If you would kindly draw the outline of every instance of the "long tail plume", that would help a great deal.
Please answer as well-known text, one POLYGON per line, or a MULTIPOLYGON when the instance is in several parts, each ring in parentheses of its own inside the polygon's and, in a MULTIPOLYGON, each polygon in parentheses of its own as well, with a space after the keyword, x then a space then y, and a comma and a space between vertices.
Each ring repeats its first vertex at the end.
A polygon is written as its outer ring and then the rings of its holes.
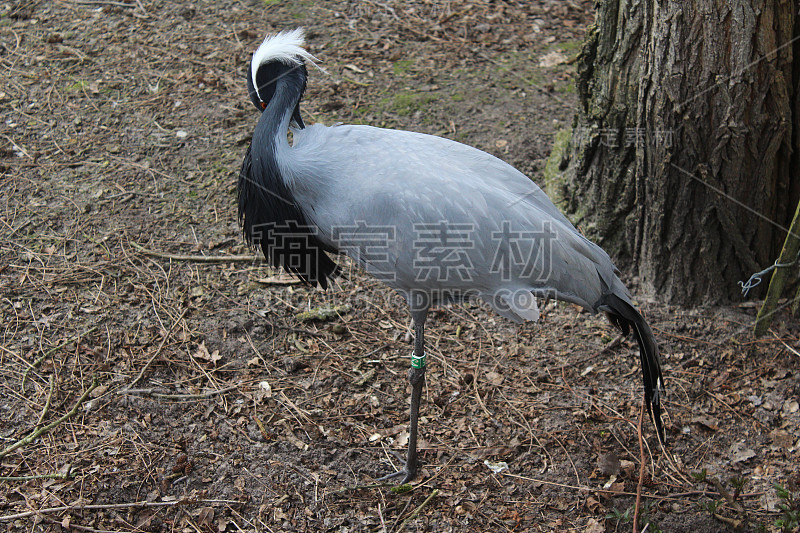
POLYGON ((601 298, 599 308, 607 313, 612 323, 616 326, 626 335, 632 330, 639 346, 646 404, 651 417, 656 427, 658 437, 662 444, 666 441, 661 418, 661 397, 664 391, 660 360, 659 350, 649 326, 637 310, 628 302, 609 292, 601 298))

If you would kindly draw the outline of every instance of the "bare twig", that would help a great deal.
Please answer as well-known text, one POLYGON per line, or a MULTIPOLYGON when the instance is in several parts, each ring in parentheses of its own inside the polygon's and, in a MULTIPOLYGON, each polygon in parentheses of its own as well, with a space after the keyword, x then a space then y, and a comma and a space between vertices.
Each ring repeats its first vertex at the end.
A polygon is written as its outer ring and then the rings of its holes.
POLYGON ((41 435, 48 432, 70 418, 76 415, 81 405, 85 402, 89 395, 99 384, 98 378, 94 378, 91 384, 77 401, 70 411, 58 419, 47 425, 33 431, 27 436, 6 448, 0 452, 0 459, 4 457, 13 451, 32 442, 41 435))
POLYGON ((634 506, 633 532, 636 533, 639 531, 639 515, 641 499, 641 493, 644 479, 645 469, 645 459, 646 459, 643 442, 642 431, 643 415, 645 408, 645 400, 643 397, 640 411, 637 429, 638 439, 640 450, 640 462, 639 477, 637 485, 635 507, 634 506))
POLYGON ((164 337, 159 345, 151 357, 141 370, 137 376, 122 393, 127 393, 143 376, 146 371, 155 359, 161 352, 164 346, 170 337, 172 333, 188 311, 187 307, 174 322, 170 329, 164 337))
POLYGON ((430 495, 403 521, 398 529, 398 531, 404 530, 407 523, 412 520, 416 518, 423 509, 429 504, 432 499, 438 495, 440 489, 434 489, 430 495))
POLYGON ((717 513, 712 513, 713 517, 729 525, 735 529, 735 530, 739 530, 743 524, 742 520, 737 519, 728 517, 717 513))
POLYGON ((747 519, 746 512, 742 505, 737 500, 738 494, 732 494, 727 490, 724 487, 718 479, 710 476, 706 476, 705 481, 713 486, 717 491, 743 519, 734 519, 726 518, 716 513, 713 513, 715 517, 737 528, 743 524, 747 519))
POLYGON ((148 396, 161 399, 188 400, 195 399, 204 399, 231 391, 237 389, 241 385, 237 384, 222 389, 209 391, 204 393, 188 394, 173 394, 156 392, 155 389, 126 389, 120 392, 122 394, 136 394, 148 396))
POLYGON ((26 150, 16 143, 13 139, 8 136, 4 134, 1 136, 4 137, 16 150, 24 155, 30 159, 33 159, 28 153, 26 150))
POLYGON ((14 520, 42 514, 74 510, 99 510, 122 509, 134 508, 138 507, 145 508, 168 507, 195 504, 243 504, 247 502, 233 500, 199 499, 188 497, 177 500, 164 502, 146 501, 142 501, 112 504, 91 504, 83 505, 79 504, 47 508, 19 513, 11 515, 0 516, 0 522, 14 520))
POLYGON ((174 254, 152 250, 140 245, 134 241, 129 241, 132 246, 142 253, 149 256, 179 261, 207 263, 228 262, 252 262, 258 260, 258 256, 254 255, 211 256, 174 254))
POLYGON ((392 487, 396 485, 390 481, 383 481, 385 482, 371 483, 360 485, 352 485, 330 491, 330 493, 335 494, 339 494, 352 491, 359 490, 378 488, 387 487, 392 487))
POLYGON ((67 479, 71 476, 71 472, 59 472, 61 473, 45 474, 34 475, 26 476, 0 476, 0 481, 27 481, 41 479, 67 479))
POLYGON ((75 336, 73 336, 57 346, 52 348, 45 353, 32 363, 28 363, 28 368, 23 374, 21 385, 21 389, 24 394, 25 391, 25 383, 30 372, 32 370, 37 367, 48 357, 71 342, 75 341, 79 342, 84 337, 97 330, 100 326, 95 326, 75 336))
POLYGON ((121 2, 109 0, 72 0, 75 4, 90 5, 104 5, 117 7, 128 8, 135 8, 136 6, 132 4, 121 2))
POLYGON ((37 428, 43 423, 44 419, 49 411, 54 390, 54 375, 51 374, 49 381, 49 392, 46 401, 45 405, 40 415, 39 419, 34 427, 37 428))
POLYGON ((379 502, 377 508, 382 528, 381 530, 383 533, 387 533, 386 525, 384 519, 382 511, 381 505, 379 502))

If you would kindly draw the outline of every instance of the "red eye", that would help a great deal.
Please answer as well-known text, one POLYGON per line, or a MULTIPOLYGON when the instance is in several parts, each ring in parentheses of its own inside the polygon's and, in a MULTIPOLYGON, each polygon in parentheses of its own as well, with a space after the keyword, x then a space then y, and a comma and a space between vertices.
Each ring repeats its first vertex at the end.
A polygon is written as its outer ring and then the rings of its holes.
POLYGON ((267 105, 265 102, 261 102, 260 104, 263 110, 264 109, 268 106, 267 105))

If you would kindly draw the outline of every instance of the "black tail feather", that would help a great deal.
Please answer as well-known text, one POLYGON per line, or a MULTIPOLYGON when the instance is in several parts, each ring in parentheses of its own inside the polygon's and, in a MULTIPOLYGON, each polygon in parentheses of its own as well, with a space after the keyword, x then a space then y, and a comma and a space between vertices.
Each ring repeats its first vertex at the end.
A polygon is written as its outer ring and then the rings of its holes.
POLYGON ((661 443, 665 443, 665 435, 661 417, 661 397, 664 392, 659 351, 650 327, 636 309, 628 302, 611 293, 607 293, 600 300, 598 309, 605 311, 612 323, 616 326, 626 335, 632 330, 639 346, 646 404, 651 417, 656 427, 658 437, 661 443))

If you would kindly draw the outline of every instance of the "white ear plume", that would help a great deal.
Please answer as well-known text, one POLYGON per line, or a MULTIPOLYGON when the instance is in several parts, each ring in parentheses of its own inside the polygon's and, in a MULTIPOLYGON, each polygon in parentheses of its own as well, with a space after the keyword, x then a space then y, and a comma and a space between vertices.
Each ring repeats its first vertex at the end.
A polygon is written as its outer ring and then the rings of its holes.
POLYGON ((251 75, 254 87, 257 87, 256 78, 256 73, 261 65, 276 61, 289 65, 300 65, 303 59, 316 66, 317 58, 301 47, 305 44, 304 31, 301 27, 293 30, 282 31, 274 35, 267 35, 263 42, 254 53, 251 65, 251 75))

